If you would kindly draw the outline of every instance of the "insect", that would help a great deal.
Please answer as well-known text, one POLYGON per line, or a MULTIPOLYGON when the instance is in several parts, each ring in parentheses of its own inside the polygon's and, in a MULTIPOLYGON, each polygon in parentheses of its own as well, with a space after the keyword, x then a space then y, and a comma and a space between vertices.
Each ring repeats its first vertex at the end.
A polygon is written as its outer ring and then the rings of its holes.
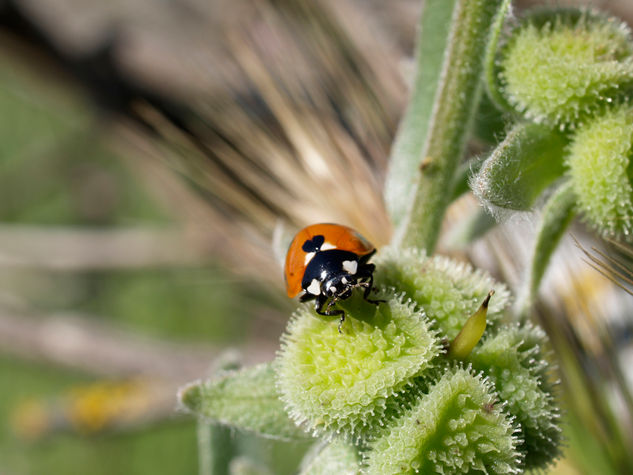
POLYGON ((373 245, 353 229, 342 225, 326 223, 311 225, 299 231, 290 244, 286 258, 284 275, 288 297, 293 298, 303 290, 304 294, 300 298, 301 303, 315 299, 315 310, 319 315, 342 315, 338 328, 340 333, 345 316, 344 310, 331 308, 337 301, 349 298, 356 287, 364 287, 363 299, 373 303, 380 303, 367 298, 373 286, 373 273, 375 265, 367 262, 376 251, 373 245))

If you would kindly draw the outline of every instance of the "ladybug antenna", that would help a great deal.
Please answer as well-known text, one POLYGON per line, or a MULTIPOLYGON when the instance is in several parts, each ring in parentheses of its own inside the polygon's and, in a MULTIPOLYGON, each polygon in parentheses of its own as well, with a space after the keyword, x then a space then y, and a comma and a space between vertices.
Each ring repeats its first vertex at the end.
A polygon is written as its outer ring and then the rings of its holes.
POLYGON ((311 240, 306 240, 302 246, 302 250, 307 253, 311 252, 315 252, 319 251, 325 240, 323 235, 315 235, 311 240))

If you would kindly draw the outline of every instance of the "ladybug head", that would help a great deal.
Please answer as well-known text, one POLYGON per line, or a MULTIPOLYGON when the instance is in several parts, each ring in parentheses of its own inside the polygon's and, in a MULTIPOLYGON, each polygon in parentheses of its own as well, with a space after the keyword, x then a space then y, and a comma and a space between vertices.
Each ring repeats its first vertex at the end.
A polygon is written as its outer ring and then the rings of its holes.
POLYGON ((323 235, 316 235, 311 239, 304 242, 302 246, 302 250, 307 253, 315 252, 319 251, 324 242, 325 239, 323 235))
POLYGON ((346 273, 340 273, 332 275, 328 280, 324 281, 323 290, 325 295, 339 299, 345 299, 349 297, 353 289, 359 285, 356 277, 346 273))

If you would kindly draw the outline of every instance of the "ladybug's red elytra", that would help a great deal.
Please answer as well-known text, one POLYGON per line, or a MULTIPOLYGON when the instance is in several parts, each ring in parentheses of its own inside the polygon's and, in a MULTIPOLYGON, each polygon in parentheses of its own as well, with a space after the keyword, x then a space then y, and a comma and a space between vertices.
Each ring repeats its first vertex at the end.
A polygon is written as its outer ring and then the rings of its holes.
POLYGON ((309 225, 297 233, 290 245, 287 253, 284 273, 288 297, 293 298, 303 290, 304 294, 300 298, 301 302, 315 300, 315 310, 320 315, 341 315, 339 330, 346 316, 342 309, 333 310, 332 306, 339 300, 344 300, 351 296, 352 290, 357 287, 364 287, 364 299, 374 303, 379 303, 368 299, 373 283, 374 264, 367 263, 377 249, 355 230, 346 226, 328 223, 309 225), (323 308, 329 300, 326 309, 323 308))

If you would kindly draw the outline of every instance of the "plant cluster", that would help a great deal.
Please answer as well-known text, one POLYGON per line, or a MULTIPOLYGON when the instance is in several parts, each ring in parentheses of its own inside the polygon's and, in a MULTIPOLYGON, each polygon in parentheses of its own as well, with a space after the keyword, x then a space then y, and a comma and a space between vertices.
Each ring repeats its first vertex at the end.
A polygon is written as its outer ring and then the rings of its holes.
POLYGON ((489 95, 513 122, 506 136, 483 163, 470 182, 473 192, 490 211, 498 216, 510 212, 531 210, 542 204, 542 218, 533 256, 531 274, 526 283, 524 309, 533 300, 547 263, 560 238, 577 213, 597 232, 608 238, 630 239, 633 231, 633 107, 629 100, 633 83, 633 42, 630 29, 620 20, 592 10, 566 9, 539 9, 514 22, 508 34, 490 45, 487 84, 489 95))
POLYGON ((180 396, 186 406, 200 415, 255 431, 268 437, 293 438, 310 435, 323 441, 311 456, 320 462, 306 462, 305 474, 340 464, 341 451, 355 455, 346 457, 349 472, 386 473, 468 473, 475 471, 503 474, 547 466, 559 454, 559 411, 554 401, 553 386, 545 351, 546 337, 536 326, 503 323, 501 318, 510 298, 508 290, 484 273, 444 257, 428 257, 419 251, 386 249, 377 257, 376 284, 382 303, 375 305, 356 295, 338 304, 348 315, 339 334, 335 319, 317 315, 309 304, 302 305, 294 314, 282 339, 282 347, 275 361, 261 367, 228 373, 218 380, 186 387, 180 396), (483 333, 463 334, 469 319, 483 315, 490 322, 483 333), (472 341, 473 351, 457 357, 450 345, 459 338, 472 341), (491 289, 496 290, 488 306, 481 306, 491 289))
POLYGON ((563 9, 538 10, 518 20, 509 17, 509 0, 427 0, 422 16, 418 65, 411 101, 395 143, 384 195, 397 231, 392 244, 375 254, 375 294, 380 303, 367 302, 357 293, 335 304, 347 317, 339 332, 337 320, 317 315, 309 305, 301 305, 290 319, 275 361, 258 367, 229 372, 213 380, 187 386, 179 395, 184 406, 197 415, 274 438, 318 438, 300 470, 302 474, 331 473, 516 473, 548 467, 560 453, 560 416, 544 331, 522 318, 510 323, 503 313, 510 301, 509 291, 485 273, 445 257, 431 256, 445 210, 467 175, 459 172, 466 136, 476 111, 482 75, 488 95, 511 123, 505 136, 486 159, 465 164, 476 173, 468 180, 476 196, 494 213, 532 210, 544 203, 524 305, 531 303, 550 256, 567 225, 577 213, 604 236, 629 236, 633 230, 632 164, 633 108, 628 99, 633 79, 633 46, 629 31, 621 22, 592 11, 563 9), (423 55, 429 34, 445 48, 445 55, 423 55))

